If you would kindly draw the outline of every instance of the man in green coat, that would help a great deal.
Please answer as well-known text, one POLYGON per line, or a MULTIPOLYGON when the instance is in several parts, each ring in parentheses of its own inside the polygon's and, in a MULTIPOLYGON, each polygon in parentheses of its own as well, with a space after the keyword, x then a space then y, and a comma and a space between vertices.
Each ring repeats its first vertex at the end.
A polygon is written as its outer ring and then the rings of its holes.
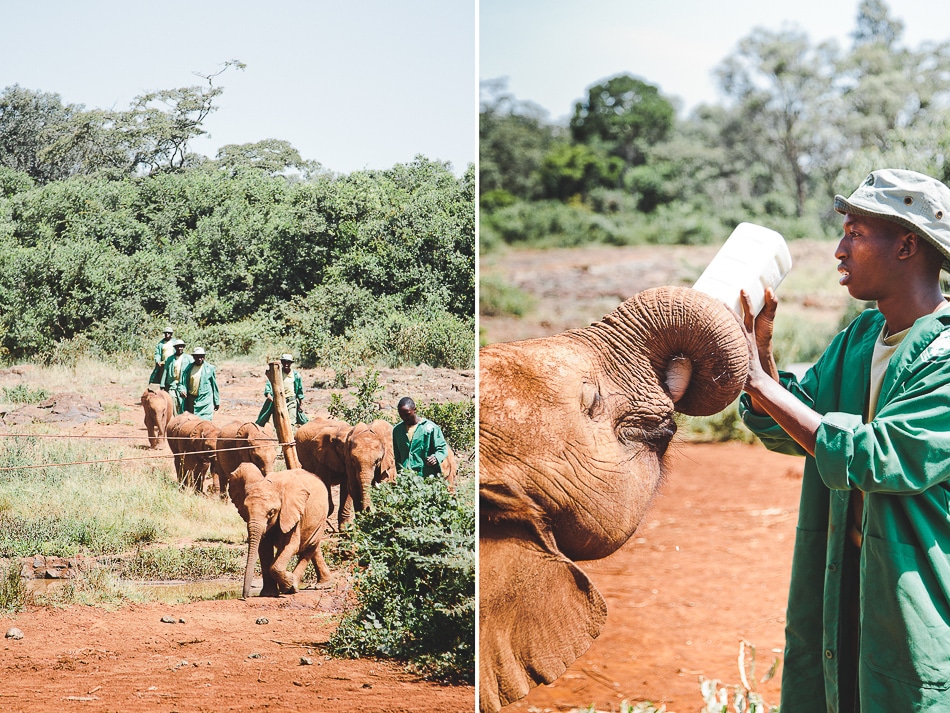
POLYGON ((160 383, 162 389, 170 393, 175 405, 175 415, 181 414, 184 410, 184 400, 179 392, 178 386, 180 382, 184 368, 193 361, 192 356, 184 353, 185 343, 182 339, 177 339, 173 342, 175 350, 173 354, 166 359, 160 383))
MULTIPOLYGON (((310 419, 303 413, 302 404, 304 393, 301 377, 297 371, 292 369, 293 357, 289 352, 280 356, 282 384, 290 422, 293 427, 307 423, 310 419)), ((265 383, 264 391, 265 401, 255 422, 263 427, 274 412, 274 391, 269 379, 265 383)))
POLYGON ((800 381, 776 368, 770 341, 777 303, 770 289, 762 312, 753 320, 744 295, 745 326, 750 335, 750 373, 740 405, 744 421, 769 449, 806 456, 786 622, 786 644, 781 713, 950 711, 950 309, 940 290, 939 273, 950 266, 950 189, 938 181, 912 171, 884 169, 872 172, 850 198, 835 196, 835 209, 844 216, 844 234, 836 249, 841 283, 856 300, 877 302, 841 332, 800 381))
POLYGON ((154 352, 154 367, 149 379, 149 384, 161 384, 162 380, 164 365, 166 361, 174 352, 173 328, 170 326, 166 326, 163 333, 163 337, 156 345, 154 352))
POLYGON ((216 371, 213 365, 205 361, 206 354, 203 348, 197 347, 192 352, 192 363, 185 365, 178 387, 178 392, 184 401, 184 410, 193 413, 200 418, 212 421, 214 412, 218 410, 220 403, 219 391, 216 379, 216 371))
POLYGON ((410 397, 403 397, 396 406, 402 423, 394 425, 392 436, 395 460, 398 471, 411 470, 422 476, 441 475, 441 464, 447 456, 447 445, 440 427, 434 423, 417 415, 415 402, 410 397))

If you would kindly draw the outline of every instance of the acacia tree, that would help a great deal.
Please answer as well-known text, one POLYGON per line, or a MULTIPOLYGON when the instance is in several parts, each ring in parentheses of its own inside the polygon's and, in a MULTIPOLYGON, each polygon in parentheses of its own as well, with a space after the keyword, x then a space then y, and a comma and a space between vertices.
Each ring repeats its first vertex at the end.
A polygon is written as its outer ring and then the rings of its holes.
POLYGON ((38 182, 43 183, 64 178, 75 171, 75 156, 65 152, 57 156, 58 160, 51 160, 50 148, 68 134, 71 120, 83 110, 82 105, 64 105, 58 94, 27 89, 16 84, 6 88, 0 96, 0 165, 26 174, 38 182))

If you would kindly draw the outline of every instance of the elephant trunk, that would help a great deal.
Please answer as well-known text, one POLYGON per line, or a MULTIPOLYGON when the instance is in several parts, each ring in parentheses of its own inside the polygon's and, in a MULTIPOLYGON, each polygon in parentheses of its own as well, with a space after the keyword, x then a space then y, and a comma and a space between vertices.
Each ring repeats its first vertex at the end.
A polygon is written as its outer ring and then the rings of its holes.
POLYGON ((261 525, 253 520, 248 521, 248 548, 245 573, 242 594, 242 598, 246 599, 250 596, 251 584, 260 543, 264 529, 261 525))
POLYGON ((738 397, 747 377, 749 353, 745 335, 735 314, 719 301, 693 289, 681 287, 661 287, 643 291, 628 300, 598 322, 585 329, 568 333, 592 343, 604 356, 604 362, 621 383, 638 383, 643 377, 642 368, 644 355, 659 383, 681 413, 696 416, 710 415, 723 409, 738 397))

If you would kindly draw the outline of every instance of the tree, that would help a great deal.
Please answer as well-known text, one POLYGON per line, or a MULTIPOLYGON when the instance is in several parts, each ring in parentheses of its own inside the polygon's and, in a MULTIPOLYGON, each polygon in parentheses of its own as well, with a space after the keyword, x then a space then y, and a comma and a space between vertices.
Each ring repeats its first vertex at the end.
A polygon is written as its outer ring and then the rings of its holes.
POLYGON ((235 144, 227 144, 219 149, 215 159, 216 164, 229 175, 234 176, 240 171, 248 169, 259 170, 271 175, 283 174, 289 170, 294 170, 306 175, 319 169, 319 163, 303 160, 299 152, 288 141, 275 139, 266 139, 255 143, 235 144))
POLYGON ((67 133, 70 122, 75 115, 83 110, 81 106, 63 104, 58 94, 31 90, 15 85, 6 88, 0 97, 0 165, 25 173, 39 183, 65 178, 74 172, 73 162, 64 154, 59 161, 52 161, 44 153, 67 133))
POLYGON ((733 107, 741 134, 738 150, 750 160, 764 161, 778 177, 784 178, 796 197, 797 216, 803 215, 808 189, 809 169, 827 159, 821 150, 831 142, 821 139, 818 128, 827 125, 828 111, 836 98, 832 73, 838 53, 837 45, 831 41, 813 48, 805 34, 792 28, 774 32, 759 28, 740 42, 735 53, 727 58, 716 70, 723 93, 734 101, 733 107))
POLYGON ((657 87, 627 74, 621 74, 589 88, 587 102, 577 102, 570 124, 572 137, 578 143, 603 145, 610 154, 622 158, 627 164, 638 165, 644 163, 650 146, 665 139, 673 127, 675 116, 675 109, 671 102, 662 96, 657 87))
POLYGON ((503 191, 522 199, 538 198, 541 192, 538 171, 557 134, 557 128, 548 123, 546 112, 535 104, 519 101, 504 91, 506 85, 502 79, 482 82, 482 98, 479 121, 479 166, 480 190, 482 197, 492 192, 503 191))

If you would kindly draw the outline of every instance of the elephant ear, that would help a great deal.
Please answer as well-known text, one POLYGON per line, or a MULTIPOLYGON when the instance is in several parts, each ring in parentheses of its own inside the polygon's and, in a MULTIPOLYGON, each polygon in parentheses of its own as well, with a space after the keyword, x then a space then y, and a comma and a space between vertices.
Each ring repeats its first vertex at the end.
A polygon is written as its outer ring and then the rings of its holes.
MULTIPOLYGON (((278 522, 281 531, 286 534, 292 530, 300 521, 311 491, 306 487, 301 478, 290 475, 282 485, 281 490, 281 504, 278 522)), ((285 471, 291 475, 295 471, 285 471)))
POLYGON ((572 662, 586 651, 600 633, 606 620, 606 603, 586 574, 559 550, 541 511, 516 492, 517 485, 480 485, 480 505, 483 515, 479 541, 480 621, 479 637, 480 707, 482 711, 494 711, 523 697, 536 685, 551 682, 563 673, 572 662))

